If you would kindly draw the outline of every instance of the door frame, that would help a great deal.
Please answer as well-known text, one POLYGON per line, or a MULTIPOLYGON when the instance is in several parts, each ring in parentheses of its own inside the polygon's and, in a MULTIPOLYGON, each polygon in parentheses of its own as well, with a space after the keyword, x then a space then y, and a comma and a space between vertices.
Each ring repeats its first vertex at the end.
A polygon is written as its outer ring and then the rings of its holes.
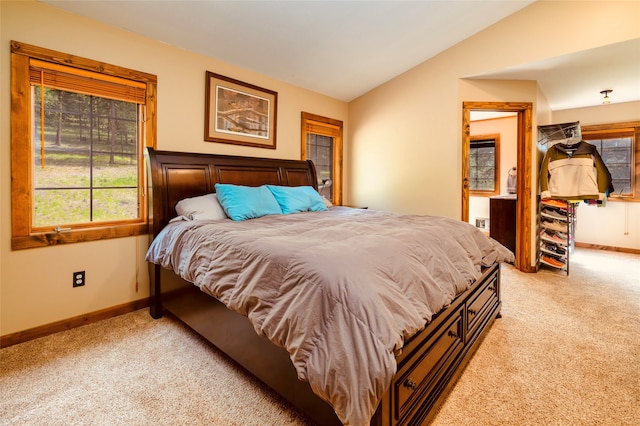
POLYGON ((333 198, 332 203, 336 205, 342 205, 343 191, 342 183, 343 179, 343 122, 339 120, 301 111, 301 159, 306 161, 307 157, 306 147, 308 134, 316 134, 333 138, 333 177, 332 192, 333 198))
POLYGON ((532 243, 531 239, 532 231, 531 227, 532 211, 532 116, 533 104, 529 102, 463 102, 462 155, 462 221, 468 222, 469 214, 469 193, 470 171, 469 161, 470 145, 470 116, 472 110, 507 112, 517 112, 517 167, 516 190, 517 195, 516 208, 517 221, 516 238, 515 265, 518 270, 525 272, 535 272, 536 268, 532 264, 532 243))

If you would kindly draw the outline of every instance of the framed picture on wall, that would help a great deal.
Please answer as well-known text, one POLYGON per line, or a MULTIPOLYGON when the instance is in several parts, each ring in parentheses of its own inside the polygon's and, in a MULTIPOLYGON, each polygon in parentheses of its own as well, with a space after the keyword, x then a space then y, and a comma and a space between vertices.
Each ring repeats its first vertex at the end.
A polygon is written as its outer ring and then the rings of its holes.
POLYGON ((275 149, 276 145, 277 92, 273 91, 207 71, 206 76, 205 119, 205 131, 204 140, 206 141, 275 149))

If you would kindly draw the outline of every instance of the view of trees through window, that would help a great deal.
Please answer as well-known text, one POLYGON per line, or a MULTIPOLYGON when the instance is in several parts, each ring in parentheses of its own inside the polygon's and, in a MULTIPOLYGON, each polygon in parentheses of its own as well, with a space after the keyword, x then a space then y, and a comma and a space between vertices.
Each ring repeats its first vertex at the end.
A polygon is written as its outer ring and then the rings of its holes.
POLYGON ((331 186, 333 182, 333 137, 309 133, 308 137, 306 150, 307 158, 313 162, 315 166, 318 179, 318 188, 319 193, 329 200, 333 202, 333 192, 331 186))
POLYGON ((611 174, 615 195, 632 195, 632 154, 633 150, 632 137, 623 137, 596 139, 591 139, 587 142, 595 146, 611 174))
POLYGON ((494 138, 485 140, 471 140, 469 157, 470 167, 470 184, 469 189, 472 191, 494 191, 496 182, 496 146, 494 138))
POLYGON ((42 86, 32 85, 33 129, 33 187, 34 191, 33 226, 37 227, 105 221, 124 220, 138 217, 138 140, 139 136, 138 107, 136 103, 115 100, 45 87, 43 100, 40 91, 42 86), (41 107, 44 106, 44 126, 41 122, 41 107), (44 131, 44 146, 42 146, 41 131, 44 131))

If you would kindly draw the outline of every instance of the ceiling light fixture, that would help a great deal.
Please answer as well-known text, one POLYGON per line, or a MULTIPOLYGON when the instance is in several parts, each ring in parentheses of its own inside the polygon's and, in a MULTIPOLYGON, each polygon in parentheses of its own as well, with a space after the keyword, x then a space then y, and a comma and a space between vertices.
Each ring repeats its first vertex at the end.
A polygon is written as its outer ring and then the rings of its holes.
POLYGON ((611 102, 609 95, 612 91, 613 90, 604 90, 599 92, 604 96, 603 99, 602 104, 610 104, 611 102))

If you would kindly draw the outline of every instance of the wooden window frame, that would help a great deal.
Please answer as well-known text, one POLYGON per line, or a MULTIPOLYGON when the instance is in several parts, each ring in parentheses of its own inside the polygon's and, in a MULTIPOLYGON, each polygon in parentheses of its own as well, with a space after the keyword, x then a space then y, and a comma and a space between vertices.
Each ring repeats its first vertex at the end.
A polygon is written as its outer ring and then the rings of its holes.
POLYGON ((138 161, 139 166, 140 212, 138 219, 130 220, 89 223, 76 226, 69 230, 61 231, 51 226, 34 231, 32 221, 33 204, 32 177, 33 158, 32 154, 31 103, 30 60, 37 60, 117 78, 121 78, 145 84, 146 90, 141 148, 148 147, 155 147, 157 128, 156 108, 157 77, 154 75, 15 41, 11 41, 11 181, 12 249, 16 250, 62 244, 82 242, 147 234, 149 229, 147 194, 147 173, 144 149, 140 149, 138 161))
POLYGON ((623 133, 626 135, 633 134, 631 158, 634 169, 631 175, 631 195, 615 195, 615 191, 607 197, 607 201, 620 202, 640 202, 640 121, 612 123, 593 125, 587 125, 581 126, 581 131, 582 139, 588 142, 593 139, 612 138, 621 137, 623 133))
POLYGON ((487 197, 500 195, 500 134, 491 134, 487 135, 474 135, 470 137, 469 157, 471 157, 471 146, 474 141, 485 140, 495 140, 495 159, 494 182, 494 190, 491 191, 487 190, 475 190, 469 189, 469 196, 487 197))
POLYGON ((332 192, 334 205, 342 205, 342 184, 343 162, 343 122, 341 121, 309 113, 301 112, 301 159, 307 159, 306 147, 307 135, 311 133, 319 135, 332 137, 334 141, 333 160, 333 179, 332 192))

